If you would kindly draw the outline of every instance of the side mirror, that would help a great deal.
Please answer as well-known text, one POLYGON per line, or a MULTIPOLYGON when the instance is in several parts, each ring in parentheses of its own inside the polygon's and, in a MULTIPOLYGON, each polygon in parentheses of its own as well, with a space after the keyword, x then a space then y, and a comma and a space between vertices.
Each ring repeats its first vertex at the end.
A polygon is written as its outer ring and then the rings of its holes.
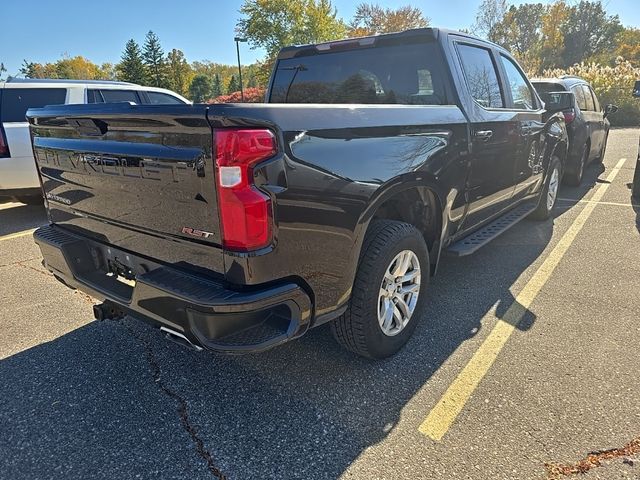
POLYGON ((632 96, 636 98, 640 98, 640 80, 639 80, 635 82, 635 85, 632 94, 632 96))
POLYGON ((612 104, 607 104, 604 109, 604 116, 605 118, 608 116, 617 112, 619 108, 616 105, 612 104))
POLYGON ((541 96, 545 104, 545 108, 548 112, 553 113, 570 109, 575 107, 575 95, 571 92, 561 91, 559 92, 553 92, 545 93, 541 96))

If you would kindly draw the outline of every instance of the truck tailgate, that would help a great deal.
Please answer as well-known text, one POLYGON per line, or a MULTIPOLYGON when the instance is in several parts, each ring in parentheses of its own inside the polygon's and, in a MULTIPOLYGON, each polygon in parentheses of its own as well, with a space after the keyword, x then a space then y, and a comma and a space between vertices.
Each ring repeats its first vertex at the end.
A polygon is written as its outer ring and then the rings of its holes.
POLYGON ((223 269, 220 231, 212 156, 212 131, 206 119, 206 107, 195 105, 136 106, 125 104, 65 106, 30 111, 34 151, 52 222, 93 237, 98 240, 172 263, 187 261, 195 255, 193 262, 219 272, 223 269))

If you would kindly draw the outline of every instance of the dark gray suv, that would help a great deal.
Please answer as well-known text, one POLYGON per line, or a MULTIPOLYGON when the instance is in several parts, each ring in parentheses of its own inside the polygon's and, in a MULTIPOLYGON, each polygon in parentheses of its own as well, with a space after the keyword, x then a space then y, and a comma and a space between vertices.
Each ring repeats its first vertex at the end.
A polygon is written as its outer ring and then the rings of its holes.
POLYGON ((569 137, 569 155, 565 166, 564 181, 570 185, 580 185, 582 180, 585 167, 592 161, 602 161, 605 152, 610 126, 607 116, 617 111, 617 106, 609 104, 603 108, 589 83, 577 76, 563 76, 559 78, 539 78, 531 81, 543 101, 547 102, 550 93, 555 92, 567 91, 572 92, 574 97, 572 106, 563 111, 569 137))

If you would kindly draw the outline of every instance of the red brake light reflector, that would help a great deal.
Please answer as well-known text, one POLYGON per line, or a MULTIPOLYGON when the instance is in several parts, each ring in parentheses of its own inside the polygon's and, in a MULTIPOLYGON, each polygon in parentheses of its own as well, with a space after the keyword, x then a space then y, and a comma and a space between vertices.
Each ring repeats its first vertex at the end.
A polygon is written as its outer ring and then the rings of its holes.
POLYGON ((267 246, 272 240, 272 211, 270 198, 255 186, 253 180, 253 169, 256 164, 274 156, 278 150, 274 134, 268 129, 221 129, 215 131, 215 155, 217 179, 218 206, 222 230, 223 247, 231 250, 242 251, 254 250, 267 246))

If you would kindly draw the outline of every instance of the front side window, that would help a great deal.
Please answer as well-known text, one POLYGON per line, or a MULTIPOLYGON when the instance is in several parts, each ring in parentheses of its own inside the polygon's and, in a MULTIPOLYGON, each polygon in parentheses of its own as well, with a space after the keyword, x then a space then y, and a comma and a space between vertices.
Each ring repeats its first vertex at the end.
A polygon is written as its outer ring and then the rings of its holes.
POLYGON ((593 99, 590 88, 586 85, 582 85, 582 89, 585 97, 585 103, 588 111, 596 111, 593 99))
POLYGON ((500 55, 503 67, 506 73, 509 87, 513 101, 513 108, 517 109, 526 110, 534 109, 533 95, 529 86, 524 76, 513 61, 510 58, 500 55))
POLYGON ((593 99, 594 103, 594 107, 595 111, 600 112, 602 109, 596 94, 595 93, 591 87, 588 87, 593 99))
POLYGON ((26 122, 26 111, 30 108, 38 108, 50 105, 65 104, 67 91, 65 88, 5 88, 2 99, 2 104, 0 107, 0 117, 3 122, 26 122))
POLYGON ((270 99, 270 103, 379 104, 439 105, 446 103, 443 69, 436 44, 431 42, 403 45, 382 45, 371 48, 358 48, 349 50, 335 51, 279 60, 275 74, 270 99))
POLYGON ((580 110, 585 111, 587 110, 587 105, 585 97, 584 92, 580 85, 577 85, 573 87, 572 86, 571 90, 574 94, 575 95, 577 104, 580 110))
POLYGON ((497 73, 489 49, 463 44, 458 44, 458 49, 467 83, 470 92, 475 101, 485 108, 503 108, 504 105, 497 73))

